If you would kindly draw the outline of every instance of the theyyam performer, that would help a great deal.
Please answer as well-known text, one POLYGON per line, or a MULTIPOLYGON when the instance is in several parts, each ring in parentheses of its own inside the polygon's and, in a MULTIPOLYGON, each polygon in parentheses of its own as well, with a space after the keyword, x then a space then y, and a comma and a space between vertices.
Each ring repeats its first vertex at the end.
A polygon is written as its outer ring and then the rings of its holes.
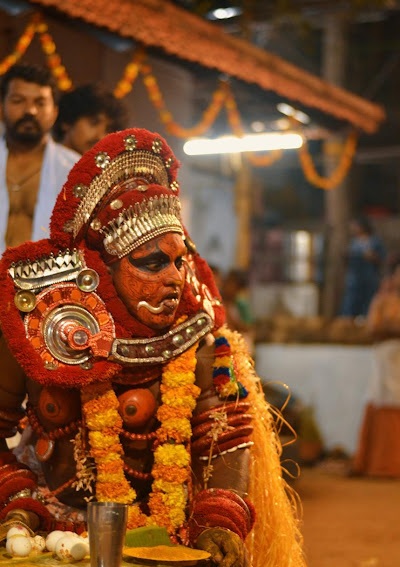
POLYGON ((182 223, 177 174, 179 164, 163 137, 143 129, 132 128, 106 136, 76 163, 60 193, 52 215, 50 238, 6 250, 0 263, 0 322, 3 334, 0 346, 0 522, 19 514, 36 530, 85 530, 85 508, 89 500, 128 503, 128 530, 143 526, 165 527, 173 543, 210 551, 213 563, 226 567, 301 567, 305 566, 295 495, 282 476, 280 457, 281 448, 275 422, 241 335, 226 328, 220 296, 207 263, 201 258, 182 223), (24 415, 27 422, 23 435, 25 450, 10 452, 5 441, 14 434, 24 415))

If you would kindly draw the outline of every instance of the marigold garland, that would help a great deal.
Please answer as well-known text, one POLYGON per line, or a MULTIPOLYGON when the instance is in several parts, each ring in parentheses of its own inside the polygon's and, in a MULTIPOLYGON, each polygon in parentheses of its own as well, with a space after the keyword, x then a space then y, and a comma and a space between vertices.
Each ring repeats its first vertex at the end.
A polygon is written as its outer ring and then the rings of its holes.
POLYGON ((221 81, 215 92, 213 93, 211 103, 203 113, 201 120, 195 126, 188 128, 184 128, 175 122, 171 113, 167 108, 156 78, 152 73, 151 66, 147 63, 141 65, 140 70, 143 77, 143 81, 148 93, 150 100, 158 112, 161 120, 170 134, 183 138, 198 136, 205 133, 215 121, 223 106, 226 102, 229 95, 228 86, 225 81, 221 81))
POLYGON ((35 15, 27 25, 24 31, 17 42, 14 51, 10 55, 6 56, 0 64, 0 75, 6 73, 10 67, 14 65, 24 54, 28 48, 32 41, 35 35, 38 19, 38 15, 35 15))
POLYGON ((88 386, 81 391, 83 414, 87 428, 92 457, 96 465, 97 473, 95 494, 98 501, 113 501, 123 503, 132 503, 136 497, 136 493, 130 486, 123 472, 122 447, 118 436, 122 430, 122 419, 118 411, 119 404, 115 393, 109 383, 101 383, 88 386))
POLYGON ((149 498, 150 517, 146 516, 135 503, 136 493, 129 484, 123 472, 123 449, 119 437, 122 431, 122 420, 118 411, 118 400, 111 384, 104 383, 87 386, 82 393, 83 414, 88 432, 91 457, 95 464, 97 472, 95 486, 95 494, 98 501, 115 501, 130 504, 128 516, 128 528, 136 528, 147 524, 165 527, 172 536, 185 523, 188 492, 187 484, 190 478, 190 467, 191 461, 189 443, 192 433, 190 419, 200 390, 195 384, 196 344, 176 359, 171 361, 165 365, 160 387, 162 404, 157 411, 157 417, 161 424, 157 432, 156 440, 158 444, 154 452, 153 479, 152 491, 149 498))
POLYGON ((336 168, 329 177, 323 177, 317 172, 308 149, 307 141, 305 140, 299 151, 299 157, 302 168, 306 178, 309 182, 316 186, 326 190, 332 189, 341 183, 347 175, 352 164, 357 146, 358 135, 354 129, 350 133, 345 142, 340 160, 336 168))
POLYGON ((187 486, 182 484, 181 477, 190 478, 190 466, 191 462, 189 442, 192 434, 190 420, 200 389, 195 384, 196 352, 197 348, 196 344, 176 359, 169 362, 164 368, 161 387, 161 396, 162 404, 157 413, 161 426, 157 433, 161 442, 154 454, 153 475, 155 479, 150 497, 149 504, 152 520, 156 524, 166 528, 172 534, 184 524, 188 492, 187 486), (182 410, 182 417, 177 419, 164 410, 165 407, 182 410), (163 478, 163 475, 168 467, 174 467, 174 475, 163 478))
POLYGON ((56 45, 52 37, 48 31, 48 25, 43 21, 39 21, 36 29, 41 43, 42 49, 46 56, 48 65, 54 76, 56 78, 59 89, 63 91, 69 90, 72 86, 72 82, 68 75, 65 66, 61 63, 61 58, 56 51, 56 45))
MULTIPOLYGON (((132 59, 125 67, 122 77, 118 82, 114 90, 114 95, 118 98, 122 98, 130 92, 139 73, 141 74, 150 99, 167 131, 172 135, 182 138, 192 137, 202 135, 212 126, 224 106, 226 110, 228 121, 233 133, 239 137, 244 135, 241 118, 228 81, 220 81, 218 86, 212 95, 211 103, 204 111, 201 118, 197 124, 188 128, 183 127, 177 123, 166 106, 161 90, 149 64, 146 60, 146 50, 141 47, 135 51, 132 59)), ((36 33, 38 34, 48 65, 56 79, 60 90, 65 91, 72 88, 72 82, 56 50, 56 45, 40 13, 35 13, 19 39, 13 52, 0 62, 0 76, 4 73, 21 58, 31 43, 36 33)), ((323 177, 318 173, 313 162, 307 146, 306 139, 299 151, 300 164, 308 182, 319 188, 330 190, 340 184, 348 173, 354 157, 357 143, 357 136, 355 132, 351 132, 345 144, 342 156, 337 167, 329 177, 323 177)), ((246 152, 245 157, 254 167, 269 167, 283 156, 283 150, 272 150, 260 156, 252 152, 246 152)))
MULTIPOLYGON (((242 125, 242 121, 232 92, 229 90, 225 104, 227 113, 228 121, 234 134, 238 137, 242 137, 245 133, 242 125)), ((269 166, 276 162, 283 156, 283 152, 280 148, 276 150, 272 150, 261 156, 257 155, 253 152, 246 152, 244 155, 251 164, 255 166, 269 166)))
POLYGON ((114 90, 114 96, 117 98, 122 98, 128 94, 132 89, 134 83, 139 73, 140 68, 146 56, 145 48, 138 48, 134 53, 132 60, 125 68, 124 72, 122 77, 117 84, 114 90))

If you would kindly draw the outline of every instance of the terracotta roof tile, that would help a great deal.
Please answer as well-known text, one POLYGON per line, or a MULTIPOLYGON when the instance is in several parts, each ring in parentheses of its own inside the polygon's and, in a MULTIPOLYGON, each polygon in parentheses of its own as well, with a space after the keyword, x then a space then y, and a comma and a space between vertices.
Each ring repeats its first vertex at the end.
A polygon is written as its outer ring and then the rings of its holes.
POLYGON ((73 18, 77 18, 125 37, 132 38, 145 45, 160 48, 169 54, 230 75, 248 83, 252 83, 290 99, 295 100, 346 121, 369 133, 375 132, 386 116, 383 108, 343 89, 335 86, 271 53, 260 49, 246 41, 229 35, 214 25, 164 0, 70 0, 61 3, 57 0, 31 0, 32 4, 52 7, 73 18))

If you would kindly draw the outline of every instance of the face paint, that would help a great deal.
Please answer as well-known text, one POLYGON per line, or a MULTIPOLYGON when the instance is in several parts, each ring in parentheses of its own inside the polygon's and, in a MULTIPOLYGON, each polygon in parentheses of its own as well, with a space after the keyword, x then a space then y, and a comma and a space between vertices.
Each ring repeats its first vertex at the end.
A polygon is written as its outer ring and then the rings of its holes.
POLYGON ((173 324, 182 293, 185 280, 185 271, 183 265, 183 258, 187 250, 181 235, 174 233, 167 233, 151 240, 135 250, 111 267, 115 287, 119 296, 134 317, 149 327, 158 330, 165 329, 173 324))

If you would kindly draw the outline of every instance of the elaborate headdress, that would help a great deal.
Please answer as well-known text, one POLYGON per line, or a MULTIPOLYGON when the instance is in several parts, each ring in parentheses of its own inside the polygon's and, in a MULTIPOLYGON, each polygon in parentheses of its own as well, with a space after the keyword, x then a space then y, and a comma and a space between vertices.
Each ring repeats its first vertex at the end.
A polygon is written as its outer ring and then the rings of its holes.
POLYGON ((63 241, 70 246, 71 240, 75 246, 84 239, 88 247, 99 250, 107 263, 117 260, 150 239, 167 232, 184 233, 180 217, 179 185, 176 179, 176 173, 179 165, 173 153, 163 138, 146 130, 134 128, 108 135, 81 158, 71 171, 56 204, 51 225, 51 239, 58 242, 63 241))

